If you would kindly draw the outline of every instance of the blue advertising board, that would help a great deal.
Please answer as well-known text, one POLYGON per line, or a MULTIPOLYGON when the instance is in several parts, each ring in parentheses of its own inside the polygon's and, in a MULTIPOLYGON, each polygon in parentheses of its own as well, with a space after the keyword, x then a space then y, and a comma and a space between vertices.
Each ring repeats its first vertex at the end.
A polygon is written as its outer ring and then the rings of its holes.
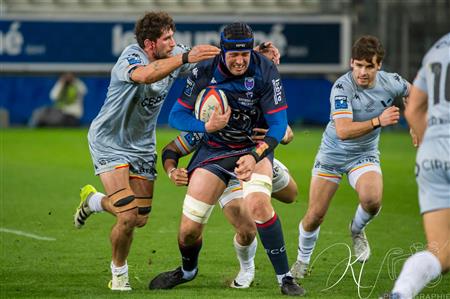
MULTIPOLYGON (((33 71, 56 72, 62 71, 107 72, 111 69, 124 47, 134 42, 134 20, 54 19, 15 17, 0 17, 0 54, 1 72, 33 71)), ((314 17, 268 18, 244 17, 240 18, 253 28, 256 42, 271 41, 280 49, 282 63, 279 68, 281 72, 300 73, 342 72, 348 68, 348 59, 350 43, 350 20, 344 16, 318 16, 314 17)), ((177 42, 190 46, 203 43, 219 45, 219 33, 224 25, 237 19, 218 16, 206 18, 175 18, 177 30, 175 37, 177 42)))

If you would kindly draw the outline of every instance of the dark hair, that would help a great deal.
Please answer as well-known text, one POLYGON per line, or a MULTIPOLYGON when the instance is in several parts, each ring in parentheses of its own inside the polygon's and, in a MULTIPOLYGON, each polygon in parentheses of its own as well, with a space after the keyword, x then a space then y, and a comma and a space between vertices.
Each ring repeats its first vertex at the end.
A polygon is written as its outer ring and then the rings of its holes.
POLYGON ((156 41, 163 33, 165 31, 171 30, 175 32, 175 25, 170 15, 164 12, 147 12, 141 19, 136 22, 135 29, 135 33, 136 39, 140 47, 144 48, 144 42, 147 38, 152 41, 156 41))
POLYGON ((366 60, 367 62, 371 62, 374 55, 376 55, 376 60, 378 64, 384 59, 385 51, 380 41, 375 36, 367 35, 361 37, 353 44, 352 49, 352 59, 361 60, 366 60))

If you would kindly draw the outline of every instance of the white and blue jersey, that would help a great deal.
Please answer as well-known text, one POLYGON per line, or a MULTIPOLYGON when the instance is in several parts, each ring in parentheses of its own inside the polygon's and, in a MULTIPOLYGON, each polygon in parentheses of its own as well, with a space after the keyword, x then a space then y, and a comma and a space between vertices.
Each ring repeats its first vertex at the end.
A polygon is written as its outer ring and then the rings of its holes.
POLYGON ((353 78, 351 70, 338 79, 333 85, 330 97, 330 120, 323 135, 321 148, 325 151, 328 149, 336 149, 340 150, 344 153, 354 152, 359 153, 378 150, 378 144, 381 128, 376 129, 360 137, 346 140, 341 140, 337 135, 334 120, 340 118, 349 118, 356 122, 363 122, 379 116, 384 110, 392 105, 395 98, 408 96, 408 82, 395 73, 390 73, 382 71, 378 71, 376 77, 374 86, 370 88, 363 88, 357 85, 353 78))
MULTIPOLYGON (((334 84, 330 96, 330 120, 323 135, 321 145, 314 164, 313 171, 313 175, 336 181, 337 183, 345 172, 349 174, 364 167, 368 167, 367 170, 374 170, 381 173, 380 167, 378 145, 381 128, 378 128, 360 137, 346 140, 342 140, 337 136, 335 124, 335 119, 344 118, 348 118, 356 122, 363 122, 379 116, 384 110, 392 105, 395 98, 408 96, 408 82, 396 73, 390 73, 378 70, 375 80, 374 86, 369 88, 363 88, 357 85, 352 75, 351 70, 338 79, 334 84)), ((357 182, 351 182, 352 186, 357 182)))
POLYGON ((446 208, 450 208, 450 33, 447 34, 436 42, 423 58, 422 65, 413 84, 428 95, 428 104, 427 117, 428 123, 422 143, 419 148, 416 160, 416 167, 417 181, 419 188, 419 200, 421 213, 446 208))
MULTIPOLYGON (((150 63, 148 56, 138 44, 132 44, 125 48, 111 72, 111 80, 109 85, 106 99, 99 113, 90 126, 88 136, 90 150, 94 165, 96 174, 108 171, 126 164, 130 165, 130 170, 136 174, 153 180, 156 175, 155 165, 156 161, 156 141, 155 130, 158 116, 164 101, 174 81, 180 72, 187 71, 194 66, 187 64, 177 69, 161 80, 150 84, 138 84, 132 81, 131 74, 137 67, 144 66, 150 63)), ((173 56, 187 51, 186 47, 178 45, 173 49, 173 56)))

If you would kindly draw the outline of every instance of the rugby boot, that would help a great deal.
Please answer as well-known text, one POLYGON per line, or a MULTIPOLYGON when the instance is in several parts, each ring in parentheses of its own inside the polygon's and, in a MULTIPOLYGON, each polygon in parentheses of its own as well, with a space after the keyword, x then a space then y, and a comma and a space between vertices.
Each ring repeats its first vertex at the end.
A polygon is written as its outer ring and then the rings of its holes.
POLYGON ((352 223, 350 223, 350 228, 353 245, 354 256, 356 256, 357 261, 362 263, 367 261, 369 259, 371 252, 370 248, 369 243, 364 230, 363 230, 359 233, 354 233, 351 231, 352 223))
POLYGON ((132 289, 129 283, 128 273, 125 273, 121 275, 112 275, 112 279, 109 283, 108 286, 111 290, 116 291, 131 291, 132 289))
POLYGON ((149 289, 171 289, 176 286, 187 282, 193 280, 196 276, 198 272, 198 268, 195 274, 191 279, 187 279, 183 278, 183 272, 181 266, 174 270, 161 273, 154 278, 149 284, 149 289))
POLYGON ((289 276, 286 276, 282 278, 281 291, 282 294, 290 296, 302 296, 306 293, 304 289, 295 281, 293 277, 289 276))
POLYGON ((297 260, 292 266, 290 272, 291 272, 293 277, 297 279, 300 279, 305 277, 309 275, 310 273, 309 269, 308 268, 309 264, 303 262, 299 260, 297 260))
POLYGON ((229 287, 236 288, 249 288, 252 283, 254 279, 255 273, 255 269, 256 268, 252 267, 248 269, 241 269, 237 276, 236 277, 232 282, 229 287))
POLYGON ((96 193, 98 191, 91 185, 86 185, 80 189, 80 203, 76 210, 76 212, 74 216, 74 226, 79 229, 83 227, 85 223, 85 222, 90 215, 94 213, 89 207, 89 201, 92 195, 96 193))

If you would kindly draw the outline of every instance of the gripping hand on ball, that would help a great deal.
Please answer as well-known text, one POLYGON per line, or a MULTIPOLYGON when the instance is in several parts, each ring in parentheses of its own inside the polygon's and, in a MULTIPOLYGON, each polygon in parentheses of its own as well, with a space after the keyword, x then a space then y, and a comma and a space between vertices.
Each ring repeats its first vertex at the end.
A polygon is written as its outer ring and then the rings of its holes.
POLYGON ((217 110, 217 108, 215 108, 211 115, 209 119, 205 124, 205 128, 208 133, 216 132, 216 131, 220 130, 226 126, 230 117, 231 113, 231 110, 228 106, 228 108, 224 114, 219 114, 217 110))

